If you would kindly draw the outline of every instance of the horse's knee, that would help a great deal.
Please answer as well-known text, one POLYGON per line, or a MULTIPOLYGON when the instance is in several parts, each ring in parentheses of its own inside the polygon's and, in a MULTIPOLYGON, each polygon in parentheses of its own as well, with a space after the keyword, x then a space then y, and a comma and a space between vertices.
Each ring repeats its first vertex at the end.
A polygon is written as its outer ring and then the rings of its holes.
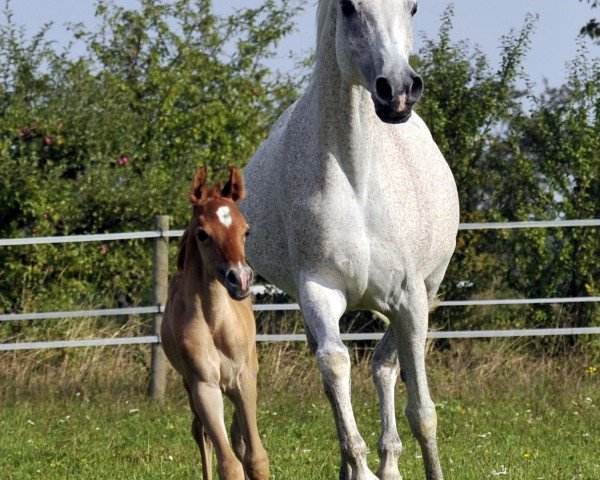
POLYGON ((350 358, 346 348, 343 344, 337 345, 329 345, 317 348, 316 355, 318 364, 325 381, 333 381, 342 378, 349 377, 350 371, 350 358))
POLYGON ((405 413, 409 423, 412 433, 419 442, 428 441, 435 438, 437 427, 437 416, 435 406, 432 401, 430 404, 417 407, 408 406, 405 413))
POLYGON ((379 439, 377 446, 378 455, 381 458, 388 455, 398 458, 401 455, 403 447, 399 435, 395 432, 384 432, 379 439))

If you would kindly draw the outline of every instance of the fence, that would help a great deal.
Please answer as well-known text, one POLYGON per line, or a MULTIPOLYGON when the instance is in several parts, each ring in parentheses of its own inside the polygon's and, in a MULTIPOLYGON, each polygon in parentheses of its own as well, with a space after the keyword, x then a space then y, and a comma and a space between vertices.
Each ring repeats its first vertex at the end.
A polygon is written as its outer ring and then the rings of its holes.
MULTIPOLYGON (((0 239, 0 247, 9 246, 142 239, 153 239, 153 306, 129 308, 14 314, 0 314, 0 322, 27 320, 146 314, 152 314, 153 335, 140 337, 71 340, 67 341, 0 343, 0 351, 35 349, 141 344, 151 344, 152 354, 150 393, 155 398, 161 397, 164 390, 164 382, 160 381, 165 376, 166 360, 159 346, 160 340, 158 334, 167 295, 168 269, 168 238, 181 236, 184 230, 170 230, 168 216, 156 216, 155 221, 155 230, 141 232, 11 239, 0 239)), ((600 327, 586 327, 584 328, 563 328, 516 330, 452 331, 432 331, 428 333, 428 338, 479 338, 560 335, 600 334, 600 327)), ((459 230, 585 227, 600 227, 600 219, 583 220, 510 222, 460 224, 459 230)), ((584 297, 480 300, 458 301, 441 301, 439 307, 479 306, 488 305, 548 304, 587 302, 600 302, 600 296, 584 297)), ((303 341, 307 338, 303 334, 279 335, 269 335, 257 334, 257 341, 275 342, 280 341, 303 341)), ((299 310, 298 304, 254 304, 255 311, 268 311, 299 310)), ((381 338, 384 333, 364 333, 360 334, 342 334, 343 340, 375 340, 381 338)))

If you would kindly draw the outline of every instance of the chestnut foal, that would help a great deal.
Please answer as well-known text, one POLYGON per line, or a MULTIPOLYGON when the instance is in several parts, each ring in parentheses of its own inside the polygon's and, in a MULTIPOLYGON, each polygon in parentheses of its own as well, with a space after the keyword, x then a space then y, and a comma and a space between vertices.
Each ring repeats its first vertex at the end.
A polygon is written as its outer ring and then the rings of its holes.
POLYGON ((212 480, 212 444, 216 451, 218 476, 223 480, 266 480, 270 477, 268 459, 259 437, 256 418, 257 396, 256 380, 258 367, 255 338, 255 322, 249 294, 253 273, 245 260, 244 246, 249 227, 236 205, 245 195, 242 177, 237 168, 231 167, 229 181, 222 190, 217 186, 208 189, 206 183, 207 169, 204 165, 196 174, 189 196, 193 213, 191 221, 181 240, 176 273, 170 282, 168 299, 161 330, 162 345, 169 360, 182 377, 193 414, 192 433, 201 453, 204 480, 212 480), (229 444, 224 419, 223 392, 235 405, 231 431, 233 451, 229 444))

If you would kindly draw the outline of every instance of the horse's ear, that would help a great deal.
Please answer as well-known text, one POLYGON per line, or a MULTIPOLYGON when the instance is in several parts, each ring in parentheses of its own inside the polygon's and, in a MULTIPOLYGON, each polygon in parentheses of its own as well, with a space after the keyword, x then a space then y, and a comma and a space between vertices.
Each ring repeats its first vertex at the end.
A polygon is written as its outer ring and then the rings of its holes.
POLYGON ((237 202, 245 197, 245 188, 243 183, 243 179, 242 175, 239 170, 234 166, 229 167, 230 177, 227 183, 222 190, 221 195, 226 198, 229 198, 235 202, 237 202))
POLYGON ((207 177, 207 166, 205 165, 198 169, 191 187, 189 193, 189 200, 192 205, 197 204, 206 199, 208 192, 206 185, 207 177))

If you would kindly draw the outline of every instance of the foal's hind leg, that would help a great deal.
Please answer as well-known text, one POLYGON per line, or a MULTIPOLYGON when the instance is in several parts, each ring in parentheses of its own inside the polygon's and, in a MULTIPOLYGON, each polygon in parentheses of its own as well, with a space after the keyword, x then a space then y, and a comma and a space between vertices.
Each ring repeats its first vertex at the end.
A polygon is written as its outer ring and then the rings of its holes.
POLYGON ((199 448, 201 454, 203 478, 205 480, 212 480, 212 444, 206 432, 203 427, 199 417, 195 414, 192 421, 192 434, 199 448))
POLYGON ((389 325, 382 339, 377 346, 374 353, 372 369, 373 377, 379 400, 381 424, 381 435, 378 442, 378 452, 380 459, 377 475, 380 480, 402 480, 398 467, 398 459, 402 450, 402 444, 397 431, 395 405, 395 387, 400 368, 397 353, 397 344, 393 328, 389 325))
POLYGON ((238 416, 237 410, 234 410, 230 431, 232 446, 236 456, 242 463, 244 458, 246 449, 246 445, 243 437, 242 430, 238 416))

